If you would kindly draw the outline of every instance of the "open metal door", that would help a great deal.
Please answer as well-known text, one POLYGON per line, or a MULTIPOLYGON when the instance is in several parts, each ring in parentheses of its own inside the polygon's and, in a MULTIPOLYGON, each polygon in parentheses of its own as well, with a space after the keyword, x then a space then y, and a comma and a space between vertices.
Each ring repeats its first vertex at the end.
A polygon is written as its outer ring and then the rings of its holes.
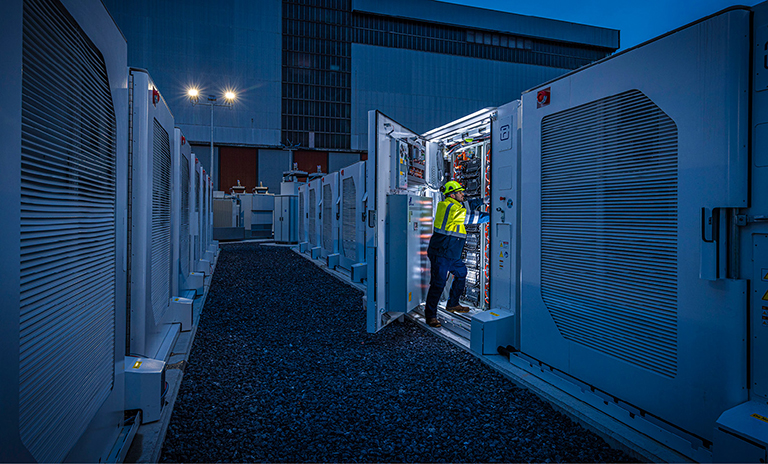
POLYGON ((409 167, 406 160, 412 147, 425 147, 424 140, 417 134, 375 110, 369 112, 369 151, 367 181, 369 195, 366 230, 367 293, 365 302, 367 314, 367 331, 373 333, 417 307, 426 295, 425 286, 429 276, 429 267, 426 257, 426 240, 432 229, 432 199, 422 195, 418 188, 408 189, 408 177, 409 167), (405 272, 394 272, 396 266, 405 272))

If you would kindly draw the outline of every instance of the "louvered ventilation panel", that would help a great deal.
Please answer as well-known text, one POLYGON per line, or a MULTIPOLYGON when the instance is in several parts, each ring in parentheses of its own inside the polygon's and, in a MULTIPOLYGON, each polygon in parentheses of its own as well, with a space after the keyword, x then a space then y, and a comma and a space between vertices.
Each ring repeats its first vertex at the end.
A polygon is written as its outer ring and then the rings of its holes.
POLYGON ((673 121, 639 91, 630 91, 545 117, 542 122, 541 290, 543 299, 562 335, 567 339, 667 377, 675 376, 677 368, 677 193, 678 186, 677 129, 673 121))
POLYGON ((304 222, 305 216, 305 207, 304 202, 305 204, 305 198, 304 194, 300 193, 298 198, 299 202, 299 220, 298 224, 300 241, 303 241, 305 236, 305 220, 304 222))
POLYGON ((200 196, 201 188, 200 190, 201 182, 201 176, 199 171, 195 171, 195 212, 200 212, 200 196))
POLYGON ((153 123, 153 155, 152 210, 151 277, 151 294, 152 308, 156 324, 160 323, 169 306, 170 294, 170 280, 172 276, 171 259, 171 214, 170 183, 171 159, 169 135, 159 122, 155 119, 153 123))
POLYGON ((21 196, 20 329, 19 426, 21 439, 38 462, 61 462, 80 437, 111 391, 114 371, 116 236, 115 135, 116 123, 104 58, 59 2, 37 0, 23 2, 23 29, 21 196))
POLYGON ((333 238, 332 234, 333 212, 333 198, 331 185, 327 184, 323 186, 323 216, 322 221, 323 233, 322 238, 323 242, 322 247, 329 252, 333 252, 333 238))
POLYGON ((182 156, 181 188, 181 210, 180 241, 180 264, 182 276, 188 276, 190 272, 189 253, 190 223, 190 204, 189 199, 190 181, 189 183, 190 171, 189 160, 184 156, 182 156))
POLYGON ((356 199, 357 195, 355 182, 353 176, 342 180, 342 204, 343 218, 342 231, 343 235, 342 239, 343 251, 345 257, 357 262, 356 223, 357 214, 356 205, 356 199))
POLYGON ((316 208, 317 205, 316 200, 316 189, 310 189, 309 192, 309 241, 312 246, 317 246, 316 219, 317 215, 316 208))
POLYGON ((195 173, 194 194, 194 199, 195 211, 197 219, 197 232, 193 238, 193 257, 195 264, 201 257, 200 252, 201 228, 205 225, 200 215, 200 173, 196 169, 195 173))

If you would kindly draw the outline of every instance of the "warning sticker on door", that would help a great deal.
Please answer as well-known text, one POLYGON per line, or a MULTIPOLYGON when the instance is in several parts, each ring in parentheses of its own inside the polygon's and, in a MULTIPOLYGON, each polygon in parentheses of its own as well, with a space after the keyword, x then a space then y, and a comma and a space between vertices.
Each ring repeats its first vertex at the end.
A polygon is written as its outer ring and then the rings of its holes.
POLYGON ((768 291, 766 291, 762 298, 762 300, 768 300, 768 291))
POLYGON ((761 280, 764 281, 768 281, 768 268, 762 268, 761 271, 761 280))
POLYGON ((757 419, 768 423, 768 417, 766 417, 756 413, 755 413, 750 416, 757 419))

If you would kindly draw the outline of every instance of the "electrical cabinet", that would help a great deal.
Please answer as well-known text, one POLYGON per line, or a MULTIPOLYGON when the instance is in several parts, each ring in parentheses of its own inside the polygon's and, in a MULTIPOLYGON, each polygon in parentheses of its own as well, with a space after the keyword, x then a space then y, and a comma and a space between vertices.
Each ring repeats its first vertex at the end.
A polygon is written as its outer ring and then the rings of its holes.
POLYGON ((324 258, 339 252, 339 238, 341 218, 341 198, 339 194, 339 172, 328 174, 321 179, 320 188, 321 200, 322 206, 320 210, 320 222, 319 226, 320 234, 320 256, 324 258))
POLYGON ((322 210, 322 178, 316 178, 308 183, 307 204, 307 232, 309 244, 309 249, 319 248, 321 243, 322 231, 322 224, 321 220, 322 210))
MULTIPOLYGON (((389 305, 387 298, 392 290, 393 281, 380 282, 381 276, 385 276, 388 259, 393 259, 389 247, 398 246, 397 237, 391 237, 392 229, 383 222, 394 213, 386 199, 393 195, 413 195, 428 198, 431 211, 429 218, 423 218, 422 224, 431 224, 420 232, 425 245, 421 253, 426 257, 426 246, 432 233, 431 223, 437 203, 444 199, 438 190, 446 181, 454 179, 463 184, 466 190, 466 199, 481 210, 488 211, 490 206, 483 206, 483 200, 491 196, 492 163, 491 123, 499 114, 496 109, 485 109, 421 135, 417 134, 377 111, 369 112, 369 146, 375 147, 374 153, 369 153, 367 180, 368 200, 368 223, 366 229, 366 252, 368 296, 367 302, 368 330, 372 332, 379 330, 402 313, 403 304, 389 305)), ((491 225, 467 225, 466 244, 461 256, 468 268, 467 283, 461 300, 471 305, 474 312, 489 308, 491 288, 489 252, 491 248, 491 225)), ((405 274, 414 286, 429 285, 429 261, 425 260, 420 274, 405 274)), ((466 329, 470 329, 471 314, 454 316, 466 329)), ((516 156, 516 149, 508 149, 501 156, 516 156)), ((449 280, 445 293, 444 301, 452 284, 449 280)), ((418 309, 418 304, 405 310, 418 309)), ((508 162, 501 162, 499 166, 508 166, 508 162)), ((505 106, 504 112, 513 111, 505 106)), ((510 221, 516 214, 509 214, 510 221)))
POLYGON ((298 196, 297 200, 298 216, 298 242, 301 244, 305 244, 309 241, 308 232, 309 225, 308 224, 309 215, 308 204, 308 193, 309 185, 305 183, 298 186, 298 196))
POLYGON ((367 211, 366 169, 367 161, 361 161, 340 170, 341 221, 340 227, 339 248, 340 258, 339 263, 342 268, 350 270, 353 265, 365 262, 365 234, 367 211))
POLYGON ((3 168, 0 172, 3 200, 0 204, 0 254, 4 262, 0 284, 3 306, 0 316, 0 350, 5 358, 0 375, 0 431, 2 460, 10 462, 105 462, 120 433, 124 420, 124 372, 126 320, 126 273, 128 186, 128 90, 127 43, 100 1, 24 1, 0 2, 0 17, 4 18, 0 66, 3 122, 0 131, 3 142, 3 168))
POLYGON ((298 236, 298 213, 297 209, 298 201, 298 196, 294 195, 276 195, 274 198, 274 240, 278 243, 296 243, 298 236))
POLYGON ((537 87, 522 95, 521 221, 521 351, 688 433, 685 453, 704 451, 712 440, 715 421, 722 412, 747 400, 747 284, 736 268, 737 210, 748 206, 750 39, 750 10, 742 8, 728 10, 636 48, 537 87))
POLYGON ((190 180, 191 168, 194 164, 194 156, 191 151, 191 147, 179 128, 174 128, 173 182, 172 233, 174 241, 172 261, 179 267, 175 273, 179 277, 173 281, 172 295, 180 295, 183 290, 196 289, 197 283, 190 285, 189 278, 193 270, 191 264, 191 229, 190 225, 191 215, 191 185, 190 180))
POLYGON ((160 93, 146 71, 131 68, 129 72, 131 87, 129 97, 132 108, 131 117, 132 176, 131 181, 129 226, 131 234, 128 262, 130 277, 129 294, 130 308, 129 345, 131 353, 138 353, 144 356, 164 358, 164 353, 158 353, 165 338, 173 328, 174 316, 169 309, 172 296, 172 283, 176 278, 172 256, 171 212, 172 198, 171 184, 174 125, 173 117, 160 93))

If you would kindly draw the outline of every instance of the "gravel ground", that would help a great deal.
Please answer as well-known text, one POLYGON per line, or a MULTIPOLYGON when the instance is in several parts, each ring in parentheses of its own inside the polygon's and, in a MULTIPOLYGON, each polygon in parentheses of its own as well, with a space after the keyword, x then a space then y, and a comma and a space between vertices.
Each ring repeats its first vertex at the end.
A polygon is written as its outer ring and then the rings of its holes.
POLYGON ((634 462, 630 457, 609 447, 601 438, 576 424, 530 392, 519 388, 466 352, 429 334, 410 321, 392 324, 379 334, 366 334, 361 292, 345 285, 287 249, 249 244, 224 244, 168 430, 161 458, 164 462, 552 462, 634 462))

